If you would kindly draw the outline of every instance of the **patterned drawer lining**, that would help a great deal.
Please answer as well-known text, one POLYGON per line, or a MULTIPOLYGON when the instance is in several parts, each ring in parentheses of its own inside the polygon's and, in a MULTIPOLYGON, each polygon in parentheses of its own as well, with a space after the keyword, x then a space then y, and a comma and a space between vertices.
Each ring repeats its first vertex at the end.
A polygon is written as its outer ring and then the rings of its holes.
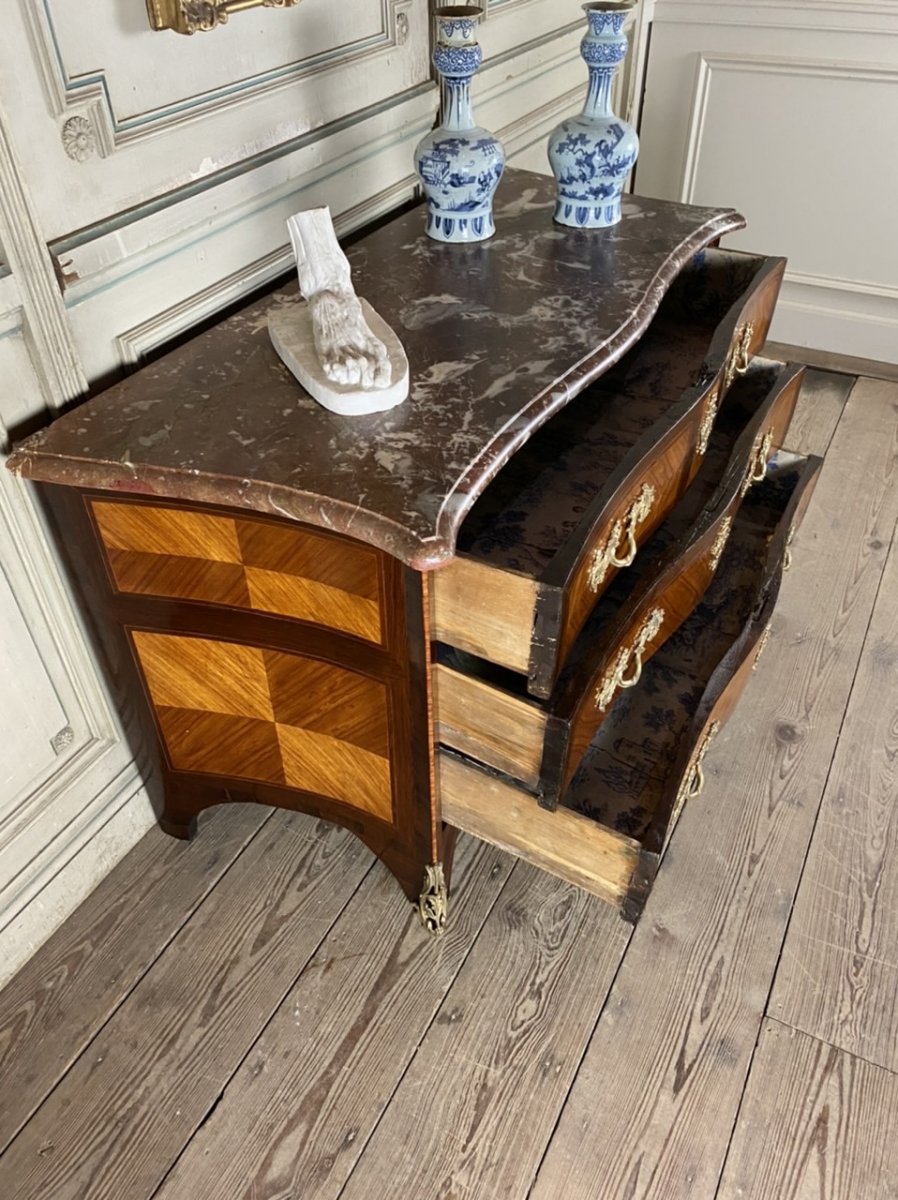
POLYGON ((277 524, 179 509, 138 504, 94 501, 90 502, 116 586, 122 592, 201 601, 275 614, 322 625, 379 644, 383 641, 378 560, 374 551, 277 524))
POLYGON ((393 815, 389 723, 389 699, 386 684, 346 669, 294 654, 201 638, 133 631, 132 638, 172 766, 177 770, 248 779, 322 795, 390 822, 393 815))

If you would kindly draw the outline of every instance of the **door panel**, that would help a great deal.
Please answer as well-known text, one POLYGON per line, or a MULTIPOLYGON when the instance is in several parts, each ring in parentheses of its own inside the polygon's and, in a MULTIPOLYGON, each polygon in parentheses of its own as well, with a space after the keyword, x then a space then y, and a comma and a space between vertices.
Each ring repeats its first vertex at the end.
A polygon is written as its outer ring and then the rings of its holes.
POLYGON ((885 361, 898 361, 898 243, 893 234, 895 197, 898 193, 898 158, 881 150, 898 142, 898 6, 870 2, 831 7, 822 15, 819 5, 750 3, 700 4, 683 0, 658 0, 653 25, 637 186, 644 193, 703 204, 731 204, 747 214, 748 228, 728 244, 787 255, 790 261, 772 333, 775 340, 885 361))

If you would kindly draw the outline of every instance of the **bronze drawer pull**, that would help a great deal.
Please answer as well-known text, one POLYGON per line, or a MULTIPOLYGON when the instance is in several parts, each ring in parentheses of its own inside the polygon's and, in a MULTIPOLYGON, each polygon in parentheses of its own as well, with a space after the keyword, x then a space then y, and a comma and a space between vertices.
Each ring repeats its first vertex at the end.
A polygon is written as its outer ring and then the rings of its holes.
POLYGON ((763 481, 766 475, 766 469, 773 445, 774 431, 771 427, 755 445, 745 482, 741 493, 745 495, 753 483, 759 483, 763 481))
POLYGON ((736 376, 746 374, 749 368, 751 360, 751 344, 755 331, 754 323, 749 321, 736 333, 736 343, 731 354, 726 370, 725 384, 727 389, 731 386, 736 376))
POLYGON ((783 565, 784 571, 789 571, 793 563, 793 544, 797 530, 795 525, 793 525, 787 537, 783 565))
POLYGON ((643 658, 646 648, 660 630, 665 618, 665 611, 661 608, 656 608, 650 612, 640 629, 631 647, 622 647, 618 654, 614 667, 608 671, 596 693, 595 702, 598 709, 603 712, 607 709, 617 691, 634 687, 640 682, 643 668, 643 658), (634 664, 632 672, 628 677, 627 670, 632 658, 634 664))
POLYGON ((695 761, 693 773, 688 793, 689 798, 696 798, 704 791, 705 778, 703 768, 703 763, 712 743, 720 729, 720 721, 714 721, 710 726, 695 761))
POLYGON ((752 671, 756 670, 763 653, 769 641, 772 631, 772 623, 768 622, 759 638, 752 667, 752 671))
POLYGON ((707 451, 720 403, 720 387, 716 386, 707 398, 704 408, 699 429, 697 448, 698 456, 704 456, 707 451))
POLYGON ((720 721, 713 721, 710 726, 693 764, 692 771, 686 775, 678 793, 670 823, 672 826, 679 816, 686 801, 698 798, 704 790, 705 778, 703 767, 704 759, 713 741, 720 729, 720 721))
POLYGON ((604 546, 594 552, 588 576, 588 583, 591 590, 597 592, 611 567, 620 569, 630 567, 635 560, 637 552, 636 532, 638 527, 650 516, 656 497, 654 486, 645 483, 625 515, 627 547, 624 557, 619 557, 617 552, 624 535, 624 523, 620 520, 616 521, 604 546))
POLYGON ((755 329, 753 322, 747 322, 743 328, 741 338, 737 348, 736 373, 740 375, 746 374, 749 368, 751 359, 751 342, 754 336, 755 329))
POLYGON ((730 536, 733 525, 733 518, 728 516, 722 521, 711 549, 709 560, 710 569, 712 573, 716 572, 730 536))

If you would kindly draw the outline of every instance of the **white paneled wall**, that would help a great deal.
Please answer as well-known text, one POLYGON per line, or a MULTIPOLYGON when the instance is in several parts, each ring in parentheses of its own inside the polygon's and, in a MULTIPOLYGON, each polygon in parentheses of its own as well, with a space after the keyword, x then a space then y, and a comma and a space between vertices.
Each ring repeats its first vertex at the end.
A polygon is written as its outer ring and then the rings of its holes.
POLYGON ((656 0, 637 185, 644 193, 706 204, 731 204, 747 215, 749 227, 730 244, 788 255, 789 267, 772 334, 777 341, 898 363, 898 237, 894 231, 898 199, 898 0, 719 0, 714 5, 693 0, 656 0))
MULTIPOLYGON (((142 0, 5 0, 0 58, 3 88, 0 130, 0 447, 60 407, 283 272, 288 266, 284 220, 296 209, 327 202, 346 233, 413 196, 412 148, 434 121, 439 99, 429 66, 431 20, 427 0, 306 0, 291 10, 257 10, 233 16, 226 27, 188 38, 149 30, 142 0)), ((8 756, 0 780, 0 983, 9 976, 153 821, 136 747, 123 732, 29 486, 3 473, 0 477, 0 718, 8 756)), ((579 0, 491 0, 481 35, 487 61, 474 86, 479 119, 505 140, 511 162, 544 169, 544 139, 561 116, 582 104, 586 76, 578 52, 583 20, 579 0)))

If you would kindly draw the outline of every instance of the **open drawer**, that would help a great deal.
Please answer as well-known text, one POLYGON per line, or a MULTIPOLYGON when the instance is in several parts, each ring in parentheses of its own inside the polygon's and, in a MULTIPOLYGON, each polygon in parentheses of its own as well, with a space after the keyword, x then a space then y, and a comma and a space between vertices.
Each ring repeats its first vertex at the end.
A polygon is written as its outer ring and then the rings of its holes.
POLYGON ((554 810, 617 696, 632 687, 653 655, 695 609, 715 575, 739 508, 752 482, 763 477, 767 459, 786 432, 795 407, 803 369, 757 359, 728 394, 708 446, 704 463, 693 485, 644 548, 632 570, 618 576, 596 605, 549 700, 541 701, 528 696, 522 676, 452 649, 439 648, 435 673, 435 712, 439 742, 507 775, 537 793, 542 805, 554 810))
POLYGON ((526 676, 530 694, 546 698, 595 603, 620 570, 632 565, 640 548, 683 495, 702 463, 721 401, 734 380, 747 371, 753 354, 765 339, 782 279, 784 260, 710 249, 697 256, 675 281, 647 332, 622 361, 536 433, 478 499, 460 530, 457 559, 431 576, 433 637, 526 676))
POLYGON ((668 837, 686 799, 700 790, 705 753, 735 704, 759 654, 778 592, 788 548, 808 503, 821 461, 778 455, 763 482, 753 489, 740 510, 714 580, 700 605, 646 667, 637 685, 619 696, 594 738, 557 812, 548 813, 526 789, 448 749, 440 752, 440 790, 444 821, 499 846, 610 901, 632 920, 640 913, 668 837))

